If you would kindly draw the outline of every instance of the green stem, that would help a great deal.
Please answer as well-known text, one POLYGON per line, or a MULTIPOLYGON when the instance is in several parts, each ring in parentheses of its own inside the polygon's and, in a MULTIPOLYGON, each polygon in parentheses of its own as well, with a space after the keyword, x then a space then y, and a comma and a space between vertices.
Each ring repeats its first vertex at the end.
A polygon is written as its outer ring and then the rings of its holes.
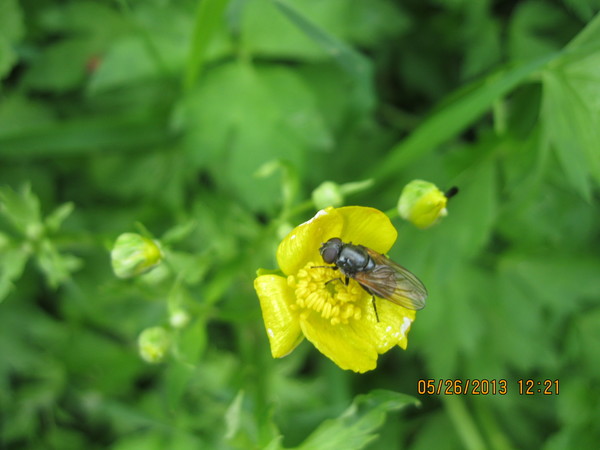
POLYGON ((493 449, 498 450, 512 450, 513 448, 505 435, 499 428, 496 420, 491 413, 489 406, 485 403, 477 400, 474 404, 478 418, 486 434, 493 449))
POLYGON ((458 434, 462 440, 465 447, 470 450, 478 450, 486 448, 484 441, 480 434, 474 421, 470 414, 468 409, 464 401, 461 397, 455 395, 453 396, 444 396, 444 403, 449 416, 452 421, 453 422, 458 434))
POLYGON ((497 135, 500 136, 504 135, 506 132, 508 127, 507 120, 507 111, 506 104, 503 98, 498 98, 493 104, 493 118, 494 130, 497 135))
POLYGON ((400 216, 397 208, 392 208, 385 212, 386 215, 392 220, 400 216))
POLYGON ((286 211, 285 217, 282 217, 282 221, 294 216, 302 213, 314 208, 314 204, 312 200, 307 200, 286 211))
POLYGON ((192 39, 187 60, 187 66, 184 74, 183 85, 184 91, 189 92, 193 87, 202 69, 205 59, 205 54, 211 39, 217 27, 221 22, 228 0, 201 0, 197 9, 192 39))

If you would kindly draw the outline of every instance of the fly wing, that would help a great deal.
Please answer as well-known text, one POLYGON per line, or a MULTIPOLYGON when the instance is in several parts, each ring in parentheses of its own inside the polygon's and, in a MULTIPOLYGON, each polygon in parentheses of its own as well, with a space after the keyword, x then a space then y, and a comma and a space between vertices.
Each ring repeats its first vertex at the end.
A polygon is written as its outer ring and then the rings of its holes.
POLYGON ((369 255, 376 264, 372 270, 368 271, 357 272, 354 277, 357 281, 373 294, 380 297, 411 310, 421 310, 425 305, 425 300, 427 296, 426 288, 418 278, 406 269, 388 258, 372 250, 367 248, 369 255))

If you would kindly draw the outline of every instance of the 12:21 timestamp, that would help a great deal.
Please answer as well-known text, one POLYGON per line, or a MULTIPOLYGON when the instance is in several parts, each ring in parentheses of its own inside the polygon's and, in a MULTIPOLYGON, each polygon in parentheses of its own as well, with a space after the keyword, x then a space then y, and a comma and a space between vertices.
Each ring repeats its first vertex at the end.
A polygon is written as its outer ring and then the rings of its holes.
POLYGON ((536 394, 549 395, 559 395, 559 379, 554 380, 548 379, 543 380, 523 379, 518 379, 517 382, 520 395, 532 395, 536 394))

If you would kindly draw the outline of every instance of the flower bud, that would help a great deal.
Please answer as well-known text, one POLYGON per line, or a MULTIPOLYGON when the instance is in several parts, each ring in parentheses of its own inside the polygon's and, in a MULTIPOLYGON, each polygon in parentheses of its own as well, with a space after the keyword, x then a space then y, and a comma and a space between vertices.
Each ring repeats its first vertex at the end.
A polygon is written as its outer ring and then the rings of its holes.
POLYGON ((138 340, 139 354, 147 363, 159 363, 163 361, 169 349, 171 341, 168 331, 162 327, 158 326, 145 329, 139 335, 138 340))
POLYGON ((437 222, 439 218, 447 215, 446 205, 448 199, 445 194, 432 183, 421 180, 413 180, 405 186, 400 196, 397 208, 399 213, 402 218, 412 223, 417 227, 423 229, 430 227, 437 222))
POLYGON ((181 308, 176 308, 170 313, 169 318, 169 322, 172 327, 176 329, 180 329, 185 327, 190 321, 190 317, 189 313, 185 310, 181 308))
POLYGON ((116 276, 120 278, 128 278, 136 276, 148 271, 160 263, 163 256, 158 242, 134 233, 124 233, 119 236, 116 241, 111 253, 111 259, 113 270, 116 276))
POLYGON ((345 199, 341 187, 336 183, 329 181, 325 181, 312 192, 312 200, 316 208, 320 210, 331 206, 336 207, 343 205, 345 199))
POLYGON ((283 222, 278 225, 276 233, 278 237, 280 240, 284 238, 291 232, 294 227, 288 222, 286 221, 287 222, 283 222))

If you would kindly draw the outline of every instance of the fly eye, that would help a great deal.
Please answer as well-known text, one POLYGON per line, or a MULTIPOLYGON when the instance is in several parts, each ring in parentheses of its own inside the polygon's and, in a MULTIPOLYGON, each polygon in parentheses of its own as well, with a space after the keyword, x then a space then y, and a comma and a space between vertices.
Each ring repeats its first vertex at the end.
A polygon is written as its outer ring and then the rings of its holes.
POLYGON ((321 253, 322 259, 323 257, 324 262, 330 264, 334 262, 338 254, 338 249, 334 247, 327 247, 322 249, 321 253))

